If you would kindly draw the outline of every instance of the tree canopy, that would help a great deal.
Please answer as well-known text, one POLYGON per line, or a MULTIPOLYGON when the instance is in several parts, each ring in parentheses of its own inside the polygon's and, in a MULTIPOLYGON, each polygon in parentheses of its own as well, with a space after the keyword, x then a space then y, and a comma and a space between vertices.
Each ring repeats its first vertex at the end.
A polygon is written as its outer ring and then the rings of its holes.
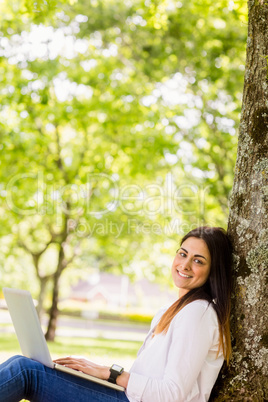
MULTIPOLYGON (((6 1, 1 2, 0 49, 1 88, 0 93, 0 150, 1 244, 3 284, 20 282, 36 273, 42 289, 58 272, 57 280, 66 267, 109 269, 134 276, 145 275, 152 279, 159 277, 163 280, 169 268, 170 255, 175 251, 179 236, 193 227, 203 224, 227 226, 228 198, 232 186, 237 140, 236 130, 239 118, 245 57, 247 18, 246 4, 241 1, 132 0, 84 1, 6 1)), ((34 289, 38 293, 37 282, 33 282, 34 289)))

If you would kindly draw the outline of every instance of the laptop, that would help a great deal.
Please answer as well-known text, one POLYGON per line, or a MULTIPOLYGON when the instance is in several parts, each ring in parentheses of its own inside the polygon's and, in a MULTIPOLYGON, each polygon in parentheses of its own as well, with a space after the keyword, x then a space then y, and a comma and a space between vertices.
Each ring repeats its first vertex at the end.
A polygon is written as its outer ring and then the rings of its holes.
POLYGON ((115 389, 119 391, 126 391, 123 387, 73 369, 61 365, 55 364, 52 360, 38 317, 31 294, 28 291, 8 288, 3 288, 3 292, 15 330, 21 349, 22 353, 24 356, 39 362, 48 367, 68 373, 103 385, 107 387, 115 389))

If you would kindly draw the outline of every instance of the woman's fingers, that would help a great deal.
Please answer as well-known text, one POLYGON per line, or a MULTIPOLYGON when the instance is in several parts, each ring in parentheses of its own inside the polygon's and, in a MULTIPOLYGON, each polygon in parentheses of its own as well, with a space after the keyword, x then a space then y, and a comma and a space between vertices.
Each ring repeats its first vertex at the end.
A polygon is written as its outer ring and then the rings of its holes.
POLYGON ((59 358, 54 360, 55 363, 60 364, 71 364, 75 363, 82 364, 88 364, 94 366, 96 366, 97 365, 84 358, 80 358, 69 356, 70 357, 59 358))
POLYGON ((108 379, 109 377, 109 368, 104 366, 101 366, 90 361, 84 358, 80 358, 69 356, 70 357, 66 357, 53 360, 57 364, 63 365, 70 368, 89 374, 96 377, 104 379, 108 379))

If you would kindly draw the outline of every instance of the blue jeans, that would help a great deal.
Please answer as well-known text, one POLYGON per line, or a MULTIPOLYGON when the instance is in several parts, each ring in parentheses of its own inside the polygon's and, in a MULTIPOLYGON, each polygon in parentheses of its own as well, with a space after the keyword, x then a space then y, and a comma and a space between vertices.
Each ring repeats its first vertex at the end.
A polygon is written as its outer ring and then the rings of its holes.
POLYGON ((60 371, 48 368, 42 364, 22 356, 15 356, 0 365, 0 402, 17 402, 24 398, 34 402, 96 402, 106 402, 129 401, 124 393, 104 386, 60 371))

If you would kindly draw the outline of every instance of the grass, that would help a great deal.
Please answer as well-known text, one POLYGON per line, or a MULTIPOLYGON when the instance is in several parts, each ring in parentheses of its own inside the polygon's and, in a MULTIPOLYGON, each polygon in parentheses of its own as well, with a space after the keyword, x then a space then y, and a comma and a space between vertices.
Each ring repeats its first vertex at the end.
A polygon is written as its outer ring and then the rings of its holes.
MULTIPOLYGON (((92 359, 97 358, 98 360, 107 358, 109 360, 113 359, 118 362, 121 359, 126 360, 124 359, 134 360, 141 345, 141 341, 130 341, 99 338, 91 338, 77 337, 73 338, 69 337, 56 337, 55 342, 48 342, 49 349, 51 353, 52 357, 57 357, 69 355, 81 355, 92 359)), ((15 354, 21 353, 19 345, 15 334, 5 333, 0 333, 0 361, 3 361, 5 355, 11 356, 15 354)))

